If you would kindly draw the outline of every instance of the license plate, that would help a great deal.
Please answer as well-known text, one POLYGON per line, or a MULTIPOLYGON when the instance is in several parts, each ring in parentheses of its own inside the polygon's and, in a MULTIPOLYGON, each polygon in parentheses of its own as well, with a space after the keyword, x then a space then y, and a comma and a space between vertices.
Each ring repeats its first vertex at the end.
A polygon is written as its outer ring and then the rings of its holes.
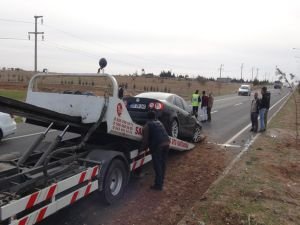
POLYGON ((146 109, 146 104, 132 104, 131 103, 130 108, 139 109, 146 109))

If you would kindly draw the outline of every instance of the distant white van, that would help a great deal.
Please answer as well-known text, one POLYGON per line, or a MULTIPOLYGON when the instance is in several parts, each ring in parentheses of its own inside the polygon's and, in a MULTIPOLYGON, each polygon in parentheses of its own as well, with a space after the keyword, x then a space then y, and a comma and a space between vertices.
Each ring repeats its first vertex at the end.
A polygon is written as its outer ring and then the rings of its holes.
POLYGON ((249 85, 244 84, 242 85, 241 86, 238 90, 238 95, 250 96, 251 94, 251 86, 249 85))

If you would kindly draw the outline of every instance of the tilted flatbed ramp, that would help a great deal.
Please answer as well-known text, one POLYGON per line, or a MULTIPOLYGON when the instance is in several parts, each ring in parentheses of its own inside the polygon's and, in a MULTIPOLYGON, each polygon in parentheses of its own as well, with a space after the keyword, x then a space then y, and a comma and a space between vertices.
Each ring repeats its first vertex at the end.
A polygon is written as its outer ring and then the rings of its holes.
POLYGON ((0 97, 0 111, 19 116, 24 117, 28 119, 32 119, 43 122, 48 123, 55 122, 63 125, 70 124, 74 126, 80 126, 82 120, 80 116, 72 116, 56 112, 49 109, 44 108, 40 107, 27 103, 1 96, 0 97))

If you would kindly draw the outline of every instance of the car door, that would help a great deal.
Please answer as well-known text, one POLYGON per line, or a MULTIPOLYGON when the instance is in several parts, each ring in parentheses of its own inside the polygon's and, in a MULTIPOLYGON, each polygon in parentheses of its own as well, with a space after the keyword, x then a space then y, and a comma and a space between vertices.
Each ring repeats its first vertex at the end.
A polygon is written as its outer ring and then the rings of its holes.
POLYGON ((187 134, 188 132, 189 136, 192 136, 193 135, 196 124, 196 121, 194 116, 192 115, 191 110, 185 100, 179 97, 182 103, 183 107, 183 109, 187 112, 186 120, 186 124, 187 134))
POLYGON ((177 117, 179 121, 179 132, 181 136, 188 136, 189 130, 188 132, 188 127, 187 122, 188 124, 188 118, 189 114, 185 109, 182 101, 180 97, 178 96, 174 96, 174 104, 176 108, 177 117))

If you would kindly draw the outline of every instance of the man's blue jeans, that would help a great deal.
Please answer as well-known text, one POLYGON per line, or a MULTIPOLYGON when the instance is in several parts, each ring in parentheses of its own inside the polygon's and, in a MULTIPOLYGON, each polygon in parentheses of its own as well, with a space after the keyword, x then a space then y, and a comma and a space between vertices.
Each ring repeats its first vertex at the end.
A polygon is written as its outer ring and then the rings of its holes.
POLYGON ((266 108, 263 108, 259 110, 260 120, 260 130, 264 130, 265 128, 264 117, 266 110, 266 108))

